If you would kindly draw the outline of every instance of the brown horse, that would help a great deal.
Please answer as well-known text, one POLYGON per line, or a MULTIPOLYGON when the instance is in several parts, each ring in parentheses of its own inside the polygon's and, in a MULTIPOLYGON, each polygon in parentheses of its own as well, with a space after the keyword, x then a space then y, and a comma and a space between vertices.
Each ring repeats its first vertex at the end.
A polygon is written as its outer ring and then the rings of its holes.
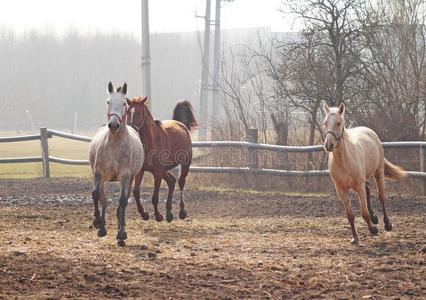
POLYGON ((407 176, 406 172, 399 167, 394 165, 385 159, 383 147, 379 138, 374 131, 366 127, 357 127, 349 129, 345 129, 345 106, 343 103, 338 107, 329 107, 323 100, 322 104, 324 112, 326 116, 323 124, 326 131, 326 135, 324 145, 325 150, 329 152, 329 169, 330 175, 334 182, 336 190, 346 209, 347 217, 351 227, 353 237, 352 241, 353 245, 358 243, 358 236, 354 221, 354 215, 350 200, 348 196, 349 189, 353 189, 358 195, 361 208, 361 214, 368 226, 370 233, 374 235, 378 233, 378 228, 372 224, 378 224, 377 216, 370 204, 370 192, 368 184, 368 179, 373 176, 378 187, 379 199, 382 205, 384 218, 385 230, 390 231, 393 227, 389 219, 386 208, 384 195, 385 177, 393 179, 399 179, 407 176))
POLYGON ((173 120, 162 121, 154 120, 146 104, 147 98, 135 97, 131 100, 128 99, 128 124, 138 131, 143 144, 146 157, 142 168, 135 178, 133 193, 139 212, 144 220, 149 220, 149 215, 144 210, 140 200, 140 187, 145 170, 151 172, 154 178, 154 191, 152 197, 152 203, 154 207, 154 213, 157 221, 162 221, 164 216, 158 211, 159 189, 163 178, 168 186, 168 193, 166 205, 166 218, 169 223, 173 220, 172 207, 172 198, 176 181, 175 177, 168 171, 180 165, 181 169, 181 173, 178 181, 180 190, 180 208, 179 217, 184 220, 187 215, 183 198, 183 191, 191 162, 192 162, 192 146, 190 134, 190 129, 197 125, 191 104, 187 101, 179 102, 174 109, 173 120))

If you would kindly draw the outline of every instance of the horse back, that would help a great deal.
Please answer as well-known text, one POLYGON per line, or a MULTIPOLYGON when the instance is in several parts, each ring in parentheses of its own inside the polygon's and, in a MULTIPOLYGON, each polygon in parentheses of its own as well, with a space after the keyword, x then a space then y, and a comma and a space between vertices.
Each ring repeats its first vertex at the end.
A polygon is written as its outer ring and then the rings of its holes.
POLYGON ((191 139, 189 130, 186 125, 180 122, 181 121, 171 120, 167 120, 162 122, 162 123, 167 134, 170 143, 176 143, 180 146, 185 148, 191 145, 191 139))
POLYGON ((354 160, 358 164, 363 164, 362 170, 363 169, 367 178, 373 175, 376 171, 384 162, 384 152, 383 147, 379 138, 375 132, 371 129, 366 127, 357 127, 349 130, 348 131, 351 149, 349 149, 354 160))
POLYGON ((170 153, 169 160, 171 163, 167 166, 167 170, 178 165, 190 165, 192 158, 192 147, 191 138, 189 130, 186 125, 185 125, 179 121, 173 120, 164 120, 161 125, 164 131, 166 140, 164 147, 166 147, 170 153))
POLYGON ((371 129, 367 127, 361 127, 356 127, 348 130, 348 133, 352 142, 358 147, 357 151, 364 152, 368 152, 372 151, 374 152, 379 151, 383 148, 380 140, 377 134, 371 129))

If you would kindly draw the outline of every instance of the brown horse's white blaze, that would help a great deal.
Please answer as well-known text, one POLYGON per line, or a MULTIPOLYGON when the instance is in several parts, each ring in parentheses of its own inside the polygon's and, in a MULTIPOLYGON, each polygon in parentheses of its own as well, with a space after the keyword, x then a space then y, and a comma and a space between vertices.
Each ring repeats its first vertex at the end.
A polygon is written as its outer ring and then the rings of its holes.
POLYGON ((105 215, 107 204, 107 199, 104 190, 104 182, 109 181, 119 181, 120 185, 120 192, 119 205, 117 209, 118 231, 117 237, 118 245, 123 246, 127 237, 125 226, 125 211, 130 193, 132 184, 136 175, 142 167, 144 160, 144 151, 137 132, 126 124, 126 100, 125 95, 127 91, 127 85, 125 84, 115 92, 110 82, 108 88, 109 97, 107 102, 108 108, 107 113, 108 125, 99 129, 91 141, 89 148, 89 160, 93 175, 94 187, 92 194, 94 205, 94 219, 93 224, 95 228, 99 228, 98 236, 102 237, 106 235, 105 220, 105 215), (98 206, 100 200, 102 208, 102 215, 100 214, 98 206))
POLYGON ((181 170, 178 182, 181 193, 180 196, 180 204, 179 217, 184 220, 187 215, 183 198, 183 191, 191 162, 192 162, 192 146, 190 134, 190 129, 197 124, 193 113, 191 104, 187 101, 179 102, 175 108, 173 120, 160 121, 154 120, 146 105, 147 97, 135 97, 131 100, 128 100, 128 124, 138 131, 143 144, 146 158, 140 173, 136 175, 133 193, 139 212, 144 220, 148 220, 149 216, 144 210, 140 200, 140 187, 145 170, 152 173, 154 177, 154 191, 152 197, 152 203, 154 207, 154 213, 157 221, 162 221, 163 217, 158 208, 159 194, 159 189, 163 178, 168 186, 168 193, 166 205, 166 218, 169 223, 173 220, 172 207, 172 198, 176 182, 175 178, 169 171, 180 165, 181 170))
POLYGON ((378 188, 379 198, 382 205, 385 225, 385 230, 389 231, 393 229, 387 213, 384 194, 385 177, 393 179, 399 179, 406 176, 406 172, 399 167, 392 164, 384 158, 384 151, 380 140, 374 131, 366 127, 358 127, 350 129, 345 129, 345 106, 342 102, 339 107, 329 107, 323 100, 322 105, 326 117, 323 124, 326 131, 326 135, 324 145, 325 150, 329 152, 329 160, 328 162, 330 175, 335 185, 336 191, 344 204, 349 222, 351 226, 353 238, 351 243, 358 244, 358 236, 354 221, 355 217, 353 211, 348 195, 349 189, 353 189, 358 194, 361 210, 361 215, 367 224, 371 234, 378 234, 378 228, 372 224, 378 224, 378 219, 376 213, 371 207, 370 202, 370 191, 368 185, 368 179, 373 176, 378 188))

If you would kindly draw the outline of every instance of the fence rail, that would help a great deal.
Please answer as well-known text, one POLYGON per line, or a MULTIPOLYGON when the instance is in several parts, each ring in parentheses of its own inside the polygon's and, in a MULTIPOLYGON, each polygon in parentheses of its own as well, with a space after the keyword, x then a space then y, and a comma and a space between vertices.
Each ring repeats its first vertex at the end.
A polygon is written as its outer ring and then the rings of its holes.
MULTIPOLYGON (((286 146, 263 144, 245 141, 199 141, 191 144, 195 148, 230 147, 247 149, 250 161, 247 167, 208 167, 192 166, 190 170, 197 173, 216 173, 229 174, 242 173, 263 174, 285 176, 328 176, 328 170, 311 170, 305 171, 291 170, 265 169, 257 167, 257 161, 253 162, 253 157, 256 157, 255 150, 263 150, 279 152, 292 152, 303 153, 324 151, 322 145, 308 146, 286 146)), ((89 165, 88 160, 81 160, 61 158, 49 155, 48 139, 55 136, 79 141, 90 142, 92 138, 85 136, 73 134, 46 128, 40 128, 40 134, 9 137, 0 137, 0 143, 9 142, 17 142, 35 140, 41 140, 42 152, 40 157, 1 158, 0 163, 19 163, 42 162, 43 166, 43 177, 50 177, 50 162, 73 165, 89 165)), ((423 178, 425 194, 426 192, 426 174, 425 170, 426 164, 426 155, 425 157, 426 142, 416 141, 411 142, 386 142, 382 143, 385 149, 419 149, 420 162, 419 171, 409 171, 407 172, 410 177, 423 178)), ((251 137, 251 140, 257 141, 257 137, 251 137)), ((250 130, 251 135, 256 131, 250 130)))

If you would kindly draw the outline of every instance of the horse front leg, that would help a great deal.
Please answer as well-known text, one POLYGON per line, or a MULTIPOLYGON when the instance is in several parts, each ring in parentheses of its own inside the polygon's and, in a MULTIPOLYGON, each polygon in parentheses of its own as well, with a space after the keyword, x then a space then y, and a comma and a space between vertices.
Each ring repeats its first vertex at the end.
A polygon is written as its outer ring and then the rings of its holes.
POLYGON ((101 196, 101 192, 102 178, 101 174, 95 171, 94 176, 94 187, 92 191, 92 196, 94 207, 94 212, 93 227, 96 228, 100 228, 101 224, 101 221, 99 209, 99 200, 101 196))
POLYGON ((145 211, 142 205, 140 198, 140 189, 144 173, 144 170, 141 170, 136 176, 135 178, 133 190, 133 195, 138 208, 138 210, 143 220, 149 220, 149 216, 148 212, 145 211))
POLYGON ((358 244, 359 239, 357 231, 355 225, 354 220, 355 222, 355 217, 350 200, 348 196, 348 192, 349 192, 347 188, 341 187, 336 184, 335 187, 338 194, 345 207, 347 218, 350 224, 353 237, 351 241, 352 244, 354 245, 358 244))
POLYGON ((159 196, 159 191, 162 179, 162 173, 153 173, 154 177, 154 191, 152 197, 152 203, 154 208, 154 212, 156 221, 161 222, 163 219, 163 215, 159 212, 158 208, 159 196))
POLYGON ((102 210, 101 215, 101 219, 98 234, 99 237, 102 237, 106 235, 107 233, 106 228, 106 224, 105 217, 107 205, 107 200, 104 189, 104 183, 102 183, 100 189, 100 199, 102 210))
POLYGON ((120 184, 120 192, 119 205, 117 209, 117 217, 118 225, 117 242, 118 246, 125 246, 125 240, 127 239, 127 235, 125 227, 126 226, 125 215, 125 211, 128 201, 129 194, 130 188, 133 178, 129 174, 121 175, 120 184))

